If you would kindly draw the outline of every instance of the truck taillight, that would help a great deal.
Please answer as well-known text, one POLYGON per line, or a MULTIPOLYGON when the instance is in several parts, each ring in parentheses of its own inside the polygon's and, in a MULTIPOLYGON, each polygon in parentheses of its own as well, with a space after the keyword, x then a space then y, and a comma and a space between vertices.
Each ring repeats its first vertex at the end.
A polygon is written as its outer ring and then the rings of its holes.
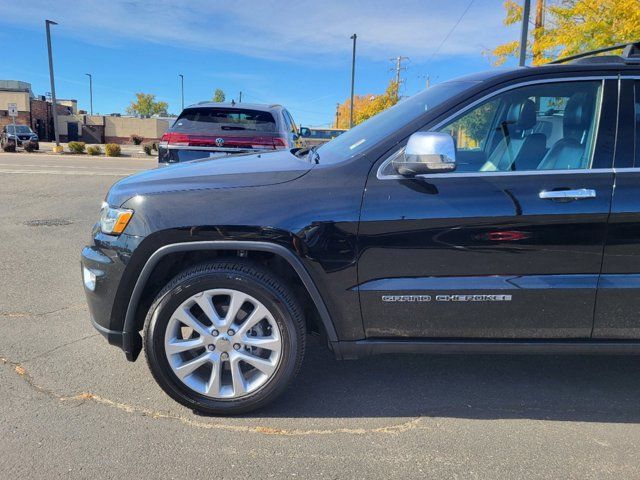
POLYGON ((273 143, 276 149, 288 148, 288 143, 286 139, 282 137, 274 137, 273 139, 273 143))

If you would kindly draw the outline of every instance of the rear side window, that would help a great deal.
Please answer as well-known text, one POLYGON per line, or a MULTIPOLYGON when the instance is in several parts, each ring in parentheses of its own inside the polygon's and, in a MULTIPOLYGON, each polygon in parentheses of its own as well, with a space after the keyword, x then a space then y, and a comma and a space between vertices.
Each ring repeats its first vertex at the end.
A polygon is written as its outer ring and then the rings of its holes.
POLYGON ((635 167, 640 167, 640 81, 636 81, 635 84, 635 167))
POLYGON ((285 119, 286 128, 288 132, 297 133, 297 130, 295 124, 292 117, 288 111, 287 110, 283 110, 283 115, 285 119))
POLYGON ((173 132, 196 133, 204 133, 234 131, 251 131, 272 132, 276 132, 276 125, 274 117, 270 112, 254 110, 244 109, 206 108, 191 108, 183 111, 172 128, 173 132))

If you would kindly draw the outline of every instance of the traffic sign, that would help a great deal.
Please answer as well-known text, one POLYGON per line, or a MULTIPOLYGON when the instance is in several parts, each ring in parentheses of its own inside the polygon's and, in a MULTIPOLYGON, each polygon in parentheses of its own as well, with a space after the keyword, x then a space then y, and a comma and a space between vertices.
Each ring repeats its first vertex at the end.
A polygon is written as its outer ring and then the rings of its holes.
POLYGON ((8 115, 13 117, 17 117, 18 116, 18 112, 17 103, 8 103, 8 115))

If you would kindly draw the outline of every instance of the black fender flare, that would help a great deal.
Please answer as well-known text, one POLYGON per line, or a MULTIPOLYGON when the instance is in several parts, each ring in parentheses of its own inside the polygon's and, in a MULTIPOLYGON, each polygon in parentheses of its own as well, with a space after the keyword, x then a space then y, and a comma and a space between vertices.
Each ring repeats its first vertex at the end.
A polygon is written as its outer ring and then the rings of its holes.
POLYGON ((137 279, 127 307, 123 329, 123 342, 129 345, 123 345, 124 350, 130 353, 135 360, 141 349, 141 338, 136 325, 136 314, 143 291, 154 268, 163 257, 169 254, 179 252, 205 250, 239 250, 269 252, 279 256, 288 262, 301 279, 317 309, 330 343, 337 342, 338 338, 336 331, 325 303, 310 275, 300 260, 292 251, 281 245, 269 242, 255 241, 233 241, 222 240, 218 241, 199 241, 168 244, 158 249, 148 258, 137 279))

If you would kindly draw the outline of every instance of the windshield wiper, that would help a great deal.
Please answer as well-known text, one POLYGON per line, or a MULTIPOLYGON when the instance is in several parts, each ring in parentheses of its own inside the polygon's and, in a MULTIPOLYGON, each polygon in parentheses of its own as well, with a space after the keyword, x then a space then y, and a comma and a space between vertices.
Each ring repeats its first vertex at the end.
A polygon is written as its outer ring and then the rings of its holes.
POLYGON ((223 130, 254 130, 256 129, 251 129, 241 126, 234 126, 228 125, 224 125, 220 127, 223 130))

